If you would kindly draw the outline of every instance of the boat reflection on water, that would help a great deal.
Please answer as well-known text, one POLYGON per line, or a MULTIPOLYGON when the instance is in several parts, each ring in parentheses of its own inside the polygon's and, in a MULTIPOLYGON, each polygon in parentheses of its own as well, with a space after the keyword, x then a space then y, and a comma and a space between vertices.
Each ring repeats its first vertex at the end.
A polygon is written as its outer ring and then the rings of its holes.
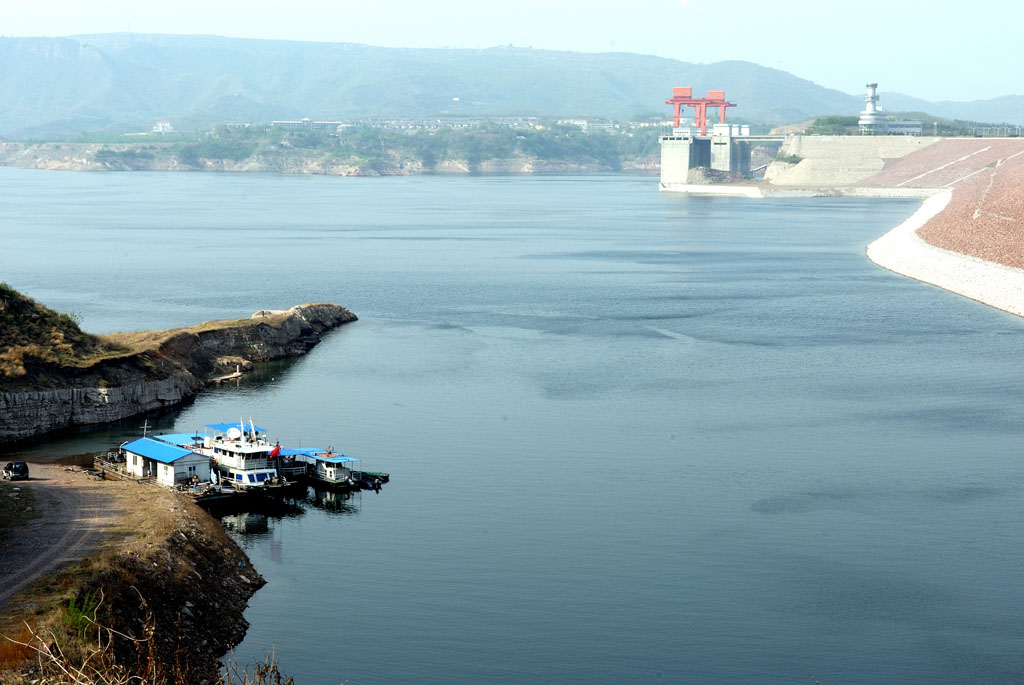
POLYGON ((358 514, 363 491, 338 490, 333 488, 310 486, 303 492, 284 494, 273 497, 242 498, 224 503, 210 503, 204 507, 217 519, 231 535, 244 544, 247 539, 274 537, 274 522, 284 519, 301 517, 311 509, 324 511, 330 516, 346 516, 358 514))
POLYGON ((241 497, 218 501, 213 501, 201 504, 213 517, 223 522, 227 517, 248 514, 257 514, 273 519, 291 518, 301 516, 305 511, 302 498, 278 497, 241 497))
POLYGON ((269 533, 269 521, 266 514, 251 512, 241 512, 222 516, 220 520, 225 529, 230 532, 242 535, 255 535, 269 533))
POLYGON ((322 488, 311 486, 308 490, 305 501, 309 505, 335 515, 352 515, 358 513, 358 504, 362 496, 361 491, 338 490, 329 488, 322 488))

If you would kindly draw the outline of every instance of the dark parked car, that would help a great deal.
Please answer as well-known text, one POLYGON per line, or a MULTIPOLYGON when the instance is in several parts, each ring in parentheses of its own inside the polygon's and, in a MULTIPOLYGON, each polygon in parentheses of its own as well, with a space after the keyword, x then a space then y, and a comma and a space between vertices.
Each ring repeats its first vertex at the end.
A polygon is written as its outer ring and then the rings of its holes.
POLYGON ((14 462, 10 462, 5 465, 3 471, 3 479, 8 480, 27 480, 29 477, 29 471, 27 463, 23 461, 16 461, 14 462))

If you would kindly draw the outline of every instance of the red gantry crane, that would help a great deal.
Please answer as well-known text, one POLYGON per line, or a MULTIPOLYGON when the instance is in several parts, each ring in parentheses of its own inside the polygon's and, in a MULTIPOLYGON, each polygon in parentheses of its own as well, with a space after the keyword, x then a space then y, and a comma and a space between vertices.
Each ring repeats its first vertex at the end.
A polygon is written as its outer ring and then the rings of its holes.
POLYGON ((673 98, 664 102, 674 106, 674 128, 680 128, 681 106, 695 107, 695 114, 694 125, 700 129, 700 135, 707 135, 707 108, 717 106, 720 110, 720 123, 725 124, 725 113, 727 107, 735 107, 736 103, 726 102, 723 90, 710 90, 705 98, 692 98, 692 87, 673 87, 673 98))

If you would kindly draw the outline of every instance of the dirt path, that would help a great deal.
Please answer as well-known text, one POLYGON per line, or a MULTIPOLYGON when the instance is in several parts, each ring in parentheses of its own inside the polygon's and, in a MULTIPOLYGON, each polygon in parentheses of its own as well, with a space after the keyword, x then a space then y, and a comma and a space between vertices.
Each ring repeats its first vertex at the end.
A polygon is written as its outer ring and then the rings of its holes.
POLYGON ((117 497, 120 484, 101 481, 81 471, 72 471, 61 465, 29 463, 31 480, 20 482, 20 486, 34 493, 36 510, 42 515, 23 526, 11 530, 0 552, 0 612, 4 611, 11 598, 21 590, 47 574, 79 559, 96 549, 105 533, 116 525, 122 510, 117 497))

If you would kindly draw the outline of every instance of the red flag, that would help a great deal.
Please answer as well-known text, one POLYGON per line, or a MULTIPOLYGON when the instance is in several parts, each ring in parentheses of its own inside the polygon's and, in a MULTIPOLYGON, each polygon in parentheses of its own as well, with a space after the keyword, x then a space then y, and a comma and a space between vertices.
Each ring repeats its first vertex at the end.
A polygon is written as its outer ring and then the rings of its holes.
POLYGON ((281 449, 279 444, 279 442, 271 452, 270 451, 269 458, 272 458, 271 459, 275 458, 280 455, 281 449))

